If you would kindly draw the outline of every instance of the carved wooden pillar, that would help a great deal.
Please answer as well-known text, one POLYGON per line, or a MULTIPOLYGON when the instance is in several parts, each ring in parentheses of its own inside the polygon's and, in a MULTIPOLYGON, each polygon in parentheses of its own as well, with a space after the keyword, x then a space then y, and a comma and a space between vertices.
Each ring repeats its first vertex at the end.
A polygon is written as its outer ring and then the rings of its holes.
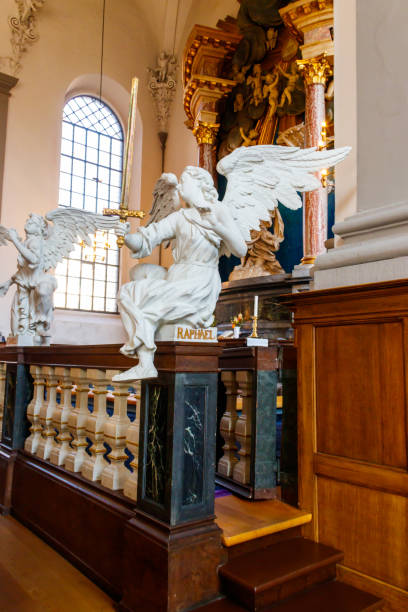
POLYGON ((108 418, 106 407, 107 386, 111 381, 108 379, 105 371, 97 369, 88 369, 87 374, 91 383, 93 384, 94 404, 93 412, 88 416, 86 430, 87 436, 92 440, 92 444, 90 448, 91 456, 88 455, 82 466, 81 472, 83 476, 89 480, 94 481, 100 480, 103 470, 108 465, 103 455, 107 452, 104 443, 104 425, 108 418))
POLYGON ((237 392, 236 371, 225 371, 221 373, 221 378, 226 388, 226 410, 220 422, 220 433, 225 442, 223 448, 224 454, 218 462, 217 470, 220 475, 228 477, 232 477, 234 467, 238 460, 235 455, 237 449, 235 437, 236 422, 238 417, 237 414, 237 392))
POLYGON ((73 438, 71 444, 71 448, 65 460, 65 468, 72 472, 79 472, 87 456, 86 449, 88 445, 86 437, 86 427, 89 414, 88 404, 89 384, 86 369, 78 368, 71 368, 71 376, 73 381, 76 386, 76 398, 75 407, 70 414, 68 418, 68 428, 73 438))
MULTIPOLYGON (((129 382, 115 382, 114 385, 114 404, 113 415, 105 422, 104 429, 105 441, 112 449, 108 456, 110 463, 103 471, 100 484, 112 490, 123 489, 125 481, 129 472, 124 464, 128 457, 125 452, 127 431, 130 425, 130 420, 127 415, 127 403, 129 395, 129 382)), ((107 377, 111 379, 120 372, 114 371, 107 371, 107 377)))
MULTIPOLYGON (((319 147, 321 140, 322 125, 325 120, 325 87, 327 78, 332 74, 331 66, 325 57, 306 60, 298 60, 304 76, 306 92, 305 144, 306 147, 319 147)), ((302 264, 313 264, 317 256, 325 251, 325 242, 327 238, 327 188, 320 185, 318 189, 304 194, 304 234, 303 248, 304 254, 302 264)), ((321 173, 317 171, 316 176, 321 182, 321 173)))
POLYGON ((233 473, 233 479, 246 485, 250 481, 251 459, 251 435, 252 429, 253 375, 253 371, 237 371, 236 376, 237 384, 242 396, 242 412, 236 423, 235 432, 235 436, 240 445, 239 453, 240 461, 234 466, 233 473))
POLYGON ((220 119, 220 103, 232 90, 236 84, 225 72, 225 66, 228 65, 242 37, 238 34, 196 25, 193 29, 187 42, 183 59, 184 107, 188 120, 187 124, 196 137, 199 150, 199 166, 205 168, 217 183, 216 166, 216 149, 220 119))
POLYGON ((70 449, 69 444, 72 438, 68 428, 68 423, 69 415, 72 409, 71 396, 73 387, 70 368, 56 367, 55 372, 60 382, 61 392, 61 399, 54 412, 53 417, 53 422, 54 426, 58 431, 53 448, 50 454, 50 462, 56 465, 60 466, 64 465, 68 453, 70 449))
POLYGON ((124 495, 134 500, 137 500, 138 475, 139 451, 140 419, 141 382, 139 380, 136 385, 136 392, 135 396, 136 400, 135 414, 135 418, 127 430, 127 438, 126 443, 129 450, 133 455, 133 458, 130 463, 130 466, 133 470, 128 477, 124 486, 124 495))
POLYGON ((26 440, 24 446, 25 450, 34 454, 36 453, 41 436, 42 427, 41 425, 39 416, 44 403, 45 381, 41 366, 30 366, 30 372, 34 380, 33 384, 34 388, 34 392, 33 397, 27 408, 27 419, 31 422, 30 435, 26 440))
POLYGON ((36 454, 43 459, 48 459, 54 444, 54 438, 56 434, 52 420, 54 412, 57 407, 57 394, 58 378, 55 372, 55 368, 46 366, 48 367, 43 367, 43 373, 46 383, 46 391, 47 397, 41 408, 39 416, 41 427, 42 425, 41 439, 39 442, 36 454))

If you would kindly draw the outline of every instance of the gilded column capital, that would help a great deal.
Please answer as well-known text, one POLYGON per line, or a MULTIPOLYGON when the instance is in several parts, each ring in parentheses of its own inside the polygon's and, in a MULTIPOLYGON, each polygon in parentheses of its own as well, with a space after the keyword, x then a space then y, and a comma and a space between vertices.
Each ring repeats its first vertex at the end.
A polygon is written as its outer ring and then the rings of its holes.
POLYGON ((319 84, 325 85, 327 80, 333 73, 332 67, 326 57, 319 57, 317 58, 297 60, 298 65, 303 74, 306 85, 319 84))
POLYGON ((214 145, 217 143, 218 129, 219 131, 220 124, 211 123, 198 121, 195 125, 193 132, 199 145, 203 144, 207 144, 214 145))

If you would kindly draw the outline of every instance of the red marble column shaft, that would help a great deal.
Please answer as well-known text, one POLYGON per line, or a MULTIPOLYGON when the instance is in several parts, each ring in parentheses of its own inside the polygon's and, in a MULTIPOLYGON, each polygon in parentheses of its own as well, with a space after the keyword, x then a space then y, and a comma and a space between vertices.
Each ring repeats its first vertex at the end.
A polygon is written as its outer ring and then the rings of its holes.
POLYGON ((215 145, 208 143, 199 143, 199 166, 207 170, 211 175, 213 177, 215 186, 217 187, 217 177, 216 166, 217 162, 216 157, 216 150, 215 145))
MULTIPOLYGON (((320 254, 326 250, 324 243, 327 238, 327 189, 320 185, 318 189, 304 194, 304 216, 303 239, 303 250, 304 256, 301 263, 314 263, 315 258, 320 254)), ((306 90, 305 147, 318 147, 321 140, 322 125, 325 120, 325 86, 321 83, 314 83, 310 84, 306 84, 306 90)), ((320 181, 321 178, 321 172, 315 174, 320 181)))

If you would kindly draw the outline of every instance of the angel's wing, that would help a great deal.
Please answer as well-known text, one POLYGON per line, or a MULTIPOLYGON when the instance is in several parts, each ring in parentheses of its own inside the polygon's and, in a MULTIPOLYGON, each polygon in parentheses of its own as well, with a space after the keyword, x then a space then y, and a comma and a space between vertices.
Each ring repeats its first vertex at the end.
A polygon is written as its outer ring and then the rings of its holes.
POLYGON ((351 149, 350 147, 319 151, 314 148, 302 149, 295 147, 268 145, 258 145, 256 146, 239 148, 218 162, 217 171, 228 178, 227 189, 222 203, 229 207, 241 231, 244 240, 248 242, 251 238, 250 229, 258 230, 261 219, 267 222, 270 218, 270 211, 277 207, 278 202, 295 211, 303 205, 298 193, 317 189, 320 183, 313 172, 336 165, 346 157, 351 149))
POLYGON ((76 244, 82 241, 91 246, 90 235, 99 230, 106 231, 119 227, 119 217, 107 217, 87 211, 70 208, 60 207, 46 214, 45 218, 53 223, 48 232, 48 236, 45 241, 43 254, 44 258, 44 270, 46 271, 56 266, 63 258, 68 256, 76 244))
MULTIPOLYGON (((149 220, 145 226, 158 222, 180 208, 180 201, 178 191, 178 180, 175 174, 171 173, 163 173, 157 181, 154 188, 153 195, 153 201, 149 220)), ((164 244, 165 248, 169 247, 170 241, 164 244)))
POLYGON ((0 246, 5 246, 7 243, 6 237, 8 236, 8 230, 5 226, 1 225, 0 226, 0 246))

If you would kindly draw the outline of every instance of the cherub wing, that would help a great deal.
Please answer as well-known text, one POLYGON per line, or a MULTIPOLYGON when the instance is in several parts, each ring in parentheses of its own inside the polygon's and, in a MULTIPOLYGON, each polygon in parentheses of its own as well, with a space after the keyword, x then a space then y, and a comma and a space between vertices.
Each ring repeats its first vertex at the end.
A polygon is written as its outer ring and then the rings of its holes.
POLYGON ((113 230, 118 227, 120 222, 119 217, 107 217, 94 213, 77 209, 60 207, 46 214, 45 218, 53 223, 53 226, 49 227, 47 240, 45 240, 43 253, 44 259, 44 270, 46 271, 53 268, 66 257, 71 253, 75 245, 82 241, 88 245, 91 245, 90 235, 99 230, 104 231, 113 230))
MULTIPOLYGON (((178 192, 178 180, 175 174, 171 173, 163 173, 157 181, 154 188, 153 195, 153 201, 149 219, 145 226, 158 222, 179 209, 181 205, 178 192)), ((166 249, 170 244, 170 241, 164 244, 166 249)))
POLYGON ((5 226, 1 225, 0 226, 0 246, 4 246, 7 244, 7 240, 6 239, 8 235, 8 230, 5 226))
POLYGON ((250 230, 259 230, 261 220, 270 221, 270 212, 278 206, 278 202, 290 209, 296 210, 303 205, 298 192, 311 191, 319 187, 320 182, 313 173, 324 168, 332 167, 344 159, 352 148, 348 147, 319 151, 314 148, 302 149, 295 147, 268 145, 258 145, 250 147, 240 147, 218 162, 217 171, 228 179, 227 189, 222 203, 229 207, 245 241, 251 241, 250 230))

